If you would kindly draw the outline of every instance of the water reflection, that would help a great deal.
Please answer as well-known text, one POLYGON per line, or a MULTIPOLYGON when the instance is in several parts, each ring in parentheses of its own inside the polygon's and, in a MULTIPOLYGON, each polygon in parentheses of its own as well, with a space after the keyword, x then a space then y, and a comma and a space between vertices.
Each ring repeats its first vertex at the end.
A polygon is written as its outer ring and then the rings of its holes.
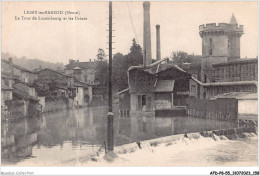
MULTIPOLYGON (((3 164, 10 164, 18 163, 22 165, 38 164, 39 165, 52 163, 70 159, 76 157, 95 151, 103 144, 106 139, 106 122, 107 108, 103 107, 92 107, 90 108, 76 109, 45 113, 36 118, 28 118, 11 121, 2 121, 2 160, 3 164)), ((115 108, 114 112, 115 116, 114 121, 114 139, 115 145, 120 145, 137 141, 187 132, 198 132, 202 130, 210 130, 235 127, 236 123, 228 121, 224 121, 187 117, 157 117, 146 115, 141 115, 133 117, 123 118, 119 118, 117 113, 119 109, 115 108)))
POLYGON ((131 131, 130 135, 131 139, 135 141, 154 138, 159 137, 177 134, 190 133, 194 132, 198 132, 206 130, 212 130, 221 129, 232 128, 237 126, 237 123, 232 121, 228 121, 209 119, 189 117, 161 117, 143 116, 141 117, 132 117, 128 120, 131 120, 131 131))
POLYGON ((31 156, 32 154, 32 147, 37 143, 38 133, 39 129, 40 131, 40 119, 38 118, 33 118, 29 120, 25 119, 20 119, 15 121, 2 121, 1 125, 2 143, 2 151, 1 153, 3 161, 5 159, 11 158, 14 161, 19 161, 31 156))

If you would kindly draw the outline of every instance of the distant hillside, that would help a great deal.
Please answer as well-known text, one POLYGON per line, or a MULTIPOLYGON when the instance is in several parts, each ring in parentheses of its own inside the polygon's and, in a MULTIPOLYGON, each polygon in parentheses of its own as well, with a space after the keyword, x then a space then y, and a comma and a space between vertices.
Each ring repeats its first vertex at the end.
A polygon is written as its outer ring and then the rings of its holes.
POLYGON ((14 63, 23 67, 29 70, 34 70, 32 69, 39 68, 41 66, 42 69, 47 68, 53 69, 58 70, 56 69, 63 70, 64 68, 64 67, 63 63, 55 63, 47 62, 42 60, 36 59, 29 59, 25 57, 18 58, 15 56, 8 53, 3 53, 2 51, 1 56, 1 58, 7 60, 11 57, 12 57, 13 63, 14 63))

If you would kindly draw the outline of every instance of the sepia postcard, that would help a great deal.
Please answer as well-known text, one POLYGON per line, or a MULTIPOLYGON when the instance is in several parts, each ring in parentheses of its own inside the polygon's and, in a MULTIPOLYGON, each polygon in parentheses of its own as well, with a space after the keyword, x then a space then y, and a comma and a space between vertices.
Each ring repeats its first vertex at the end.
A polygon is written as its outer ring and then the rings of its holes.
POLYGON ((218 169, 207 171, 207 175, 259 175, 258 160, 258 1, 193 1, 189 2, 173 1, 1 1, 1 166, 3 175, 37 175, 38 172, 24 171, 10 171, 10 167, 99 167, 173 167, 170 174, 175 174, 174 170, 181 166, 183 170, 188 167, 252 167, 248 169, 223 170, 218 169))

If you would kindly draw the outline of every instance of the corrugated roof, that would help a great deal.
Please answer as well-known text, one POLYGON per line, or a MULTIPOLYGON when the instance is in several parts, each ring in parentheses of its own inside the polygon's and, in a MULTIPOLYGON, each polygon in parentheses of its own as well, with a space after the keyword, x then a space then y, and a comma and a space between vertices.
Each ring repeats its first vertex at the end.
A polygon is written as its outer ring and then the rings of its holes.
POLYGON ((211 65, 214 67, 226 66, 231 65, 241 64, 248 63, 257 63, 258 61, 258 59, 256 58, 249 58, 251 59, 247 58, 249 59, 240 59, 236 61, 228 62, 220 63, 211 65))
POLYGON ((213 100, 221 98, 234 98, 240 100, 258 100, 258 95, 257 93, 243 92, 228 92, 230 93, 226 93, 218 95, 214 97, 210 98, 210 100, 213 100))
POLYGON ((38 101, 40 100, 36 97, 30 95, 17 89, 14 89, 13 91, 13 95, 14 94, 19 97, 23 99, 28 100, 38 101))
POLYGON ((155 92, 172 92, 173 90, 175 81, 173 80, 158 80, 157 84, 156 82, 155 92))

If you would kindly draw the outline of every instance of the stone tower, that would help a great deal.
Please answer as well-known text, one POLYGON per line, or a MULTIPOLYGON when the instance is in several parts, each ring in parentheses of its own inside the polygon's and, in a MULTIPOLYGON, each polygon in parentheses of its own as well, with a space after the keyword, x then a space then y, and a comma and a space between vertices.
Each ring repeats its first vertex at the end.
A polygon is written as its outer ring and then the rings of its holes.
MULTIPOLYGON (((214 81, 214 71, 212 67, 213 64, 234 61, 240 59, 240 38, 243 33, 243 25, 238 25, 233 13, 229 23, 219 23, 218 25, 215 23, 211 23, 204 25, 199 25, 199 33, 202 39, 202 51, 201 68, 201 72, 199 76, 201 81, 205 83, 206 82, 210 82, 214 81)), ((203 89, 200 90, 201 97, 204 97, 203 93, 203 89)))
POLYGON ((217 63, 230 61, 234 61, 240 58, 240 37, 242 36, 243 32, 243 25, 238 25, 235 17, 233 13, 232 16, 230 20, 230 23, 220 23, 217 25, 216 23, 212 23, 204 25, 200 25, 199 28, 199 33, 202 39, 202 54, 203 58, 208 58, 207 62, 211 62, 207 64, 213 64, 217 63))

